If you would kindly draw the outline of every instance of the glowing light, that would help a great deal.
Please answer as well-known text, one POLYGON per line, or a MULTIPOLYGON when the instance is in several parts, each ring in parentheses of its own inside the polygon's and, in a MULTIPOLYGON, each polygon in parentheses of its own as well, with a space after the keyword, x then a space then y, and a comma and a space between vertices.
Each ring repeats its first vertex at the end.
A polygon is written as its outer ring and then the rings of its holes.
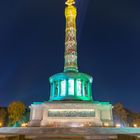
POLYGON ((109 127, 109 123, 104 123, 105 128, 106 127, 109 127))
POLYGON ((28 125, 28 123, 23 123, 22 122, 21 127, 27 127, 28 125))
POLYGON ((68 6, 75 4, 75 1, 73 0, 67 0, 66 3, 66 5, 70 5, 68 6))
POLYGON ((68 86, 69 84, 68 93, 70 95, 74 95, 74 80, 70 79, 69 81, 68 79, 68 86))
POLYGON ((121 127, 121 123, 120 125, 119 123, 115 125, 118 129, 119 128, 121 127))
POLYGON ((0 123, 0 127, 2 127, 2 123, 0 123))
POLYGON ((61 96, 65 96, 66 94, 66 81, 64 80, 65 81, 61 81, 61 96))
POLYGON ((74 128, 80 127, 84 127, 84 125, 82 124, 75 123, 71 123, 70 126, 74 128))
POLYGON ((139 126, 137 124, 133 124, 133 127, 137 128, 139 126))

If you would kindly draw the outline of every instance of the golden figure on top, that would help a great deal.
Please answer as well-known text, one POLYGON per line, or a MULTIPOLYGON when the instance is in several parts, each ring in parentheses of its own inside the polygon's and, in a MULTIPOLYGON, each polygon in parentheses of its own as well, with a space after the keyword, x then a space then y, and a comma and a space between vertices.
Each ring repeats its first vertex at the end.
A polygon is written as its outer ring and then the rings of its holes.
POLYGON ((65 4, 69 6, 70 6, 74 4, 75 4, 75 0, 67 0, 65 4))

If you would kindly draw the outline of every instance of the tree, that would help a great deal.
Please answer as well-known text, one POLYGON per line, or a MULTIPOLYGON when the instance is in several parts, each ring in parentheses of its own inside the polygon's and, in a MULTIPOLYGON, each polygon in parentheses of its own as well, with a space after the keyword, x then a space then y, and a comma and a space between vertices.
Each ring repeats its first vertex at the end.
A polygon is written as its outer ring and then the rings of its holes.
POLYGON ((21 121, 24 115, 25 110, 25 106, 24 103, 20 102, 21 101, 17 101, 15 102, 10 103, 8 107, 9 121, 9 125, 13 125, 11 126, 15 125, 16 125, 16 126, 20 124, 20 119, 21 121))
POLYGON ((5 109, 1 107, 0 108, 0 125, 3 125, 1 126, 5 125, 6 121, 5 123, 6 119, 7 114, 6 109, 5 109))
POLYGON ((140 113, 136 113, 130 112, 128 116, 129 120, 129 122, 130 126, 134 126, 135 123, 139 128, 140 126, 140 113))
POLYGON ((138 128, 139 126, 140 128, 140 118, 136 119, 134 119, 132 123, 132 125, 133 127, 135 123, 136 124, 138 128))
POLYGON ((128 113, 124 107, 121 103, 117 103, 119 104, 114 105, 113 111, 114 115, 114 121, 121 123, 123 126, 127 126, 128 124, 127 120, 128 118, 128 113))

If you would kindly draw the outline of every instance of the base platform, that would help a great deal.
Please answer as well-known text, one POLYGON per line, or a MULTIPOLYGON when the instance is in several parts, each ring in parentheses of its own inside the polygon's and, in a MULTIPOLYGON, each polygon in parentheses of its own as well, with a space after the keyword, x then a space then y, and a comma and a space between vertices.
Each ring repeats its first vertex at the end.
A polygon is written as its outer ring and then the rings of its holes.
POLYGON ((98 102, 74 102, 66 101, 68 102, 64 102, 60 101, 62 102, 51 102, 39 103, 35 103, 30 106, 31 111, 31 115, 29 126, 33 126, 54 127, 80 127, 102 126, 105 124, 103 123, 108 123, 108 126, 112 126, 113 125, 112 114, 112 105, 108 103, 98 102))

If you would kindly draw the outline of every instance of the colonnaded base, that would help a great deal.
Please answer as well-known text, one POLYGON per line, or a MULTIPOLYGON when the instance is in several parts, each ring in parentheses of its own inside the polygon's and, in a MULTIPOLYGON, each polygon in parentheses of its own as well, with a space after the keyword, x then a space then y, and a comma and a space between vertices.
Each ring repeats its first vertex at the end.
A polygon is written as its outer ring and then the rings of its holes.
POLYGON ((62 101, 58 102, 53 102, 37 103, 33 103, 30 107, 31 113, 30 117, 30 121, 29 126, 36 126, 41 127, 39 126, 46 127, 83 127, 88 126, 86 127, 95 126, 102 126, 105 124, 107 124, 109 126, 113 126, 112 113, 112 105, 108 103, 104 102, 80 102, 71 102, 69 101, 65 102, 62 101))

